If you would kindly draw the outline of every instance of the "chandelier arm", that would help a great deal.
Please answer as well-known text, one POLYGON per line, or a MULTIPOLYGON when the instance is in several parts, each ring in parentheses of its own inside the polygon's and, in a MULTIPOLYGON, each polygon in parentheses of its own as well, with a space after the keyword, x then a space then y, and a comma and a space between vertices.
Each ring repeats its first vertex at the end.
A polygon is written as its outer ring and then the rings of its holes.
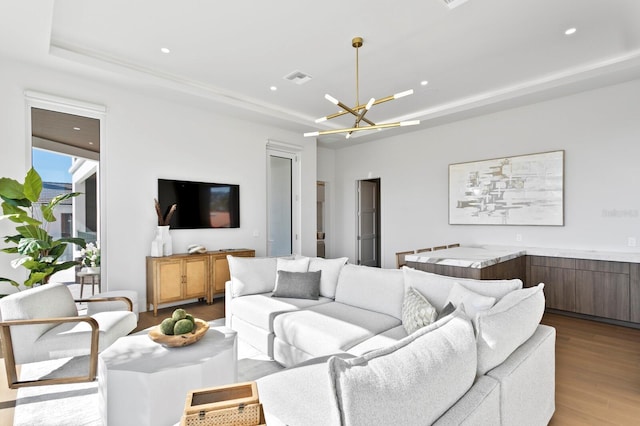
MULTIPOLYGON (((341 102, 338 102, 338 106, 348 112, 352 114, 357 118, 359 115, 358 113, 349 107, 345 105, 341 102)), ((373 126, 376 124, 366 118, 362 120, 373 126)))
POLYGON ((372 130, 404 126, 413 125, 419 124, 419 119, 411 122, 402 122, 384 123, 370 126, 356 127, 342 129, 328 130, 320 131, 316 133, 319 135, 324 135, 342 133, 350 133, 358 131, 368 130, 372 130))

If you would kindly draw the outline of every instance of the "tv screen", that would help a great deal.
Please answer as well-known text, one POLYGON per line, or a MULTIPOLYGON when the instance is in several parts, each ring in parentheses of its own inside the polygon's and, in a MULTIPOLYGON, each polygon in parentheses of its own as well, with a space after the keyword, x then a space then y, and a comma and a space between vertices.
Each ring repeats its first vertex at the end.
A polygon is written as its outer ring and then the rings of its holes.
POLYGON ((158 200, 164 216, 174 204, 178 205, 169 223, 170 227, 175 229, 226 228, 240 228, 239 197, 239 185, 158 179, 158 200))

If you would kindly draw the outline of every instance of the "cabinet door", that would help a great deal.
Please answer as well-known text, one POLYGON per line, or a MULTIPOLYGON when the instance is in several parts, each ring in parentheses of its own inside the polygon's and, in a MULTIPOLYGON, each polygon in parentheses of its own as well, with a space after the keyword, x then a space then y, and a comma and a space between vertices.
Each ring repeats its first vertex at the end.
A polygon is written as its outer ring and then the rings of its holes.
POLYGON ((176 300, 180 300, 182 296, 182 283, 183 279, 182 268, 182 263, 180 259, 176 260, 159 261, 156 265, 157 271, 157 280, 156 287, 158 294, 158 303, 176 300))
POLYGON ((625 274, 578 270, 576 278, 576 283, 577 296, 576 311, 580 313, 607 318, 629 321, 630 317, 629 311, 630 301, 630 295, 629 276, 625 274))
POLYGON ((230 274, 228 262, 225 256, 224 258, 216 258, 214 261, 214 293, 224 293, 225 289, 225 284, 230 278, 230 274))
POLYGON ((207 268, 207 261, 206 257, 197 257, 199 258, 187 259, 184 260, 185 291, 184 298, 206 297, 207 268))
POLYGON ((575 311, 576 301, 576 271, 573 269, 569 269, 541 266, 535 266, 531 265, 531 280, 534 285, 541 283, 545 283, 544 292, 547 308, 569 311, 575 311))

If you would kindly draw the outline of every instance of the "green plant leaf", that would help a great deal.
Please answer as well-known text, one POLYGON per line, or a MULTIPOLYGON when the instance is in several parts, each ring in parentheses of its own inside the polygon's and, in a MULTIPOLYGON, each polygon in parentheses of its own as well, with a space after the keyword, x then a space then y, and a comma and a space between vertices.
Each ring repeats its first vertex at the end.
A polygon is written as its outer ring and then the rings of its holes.
POLYGON ((38 239, 46 241, 50 243, 52 241, 52 237, 48 233, 46 230, 37 226, 33 225, 23 225, 25 226, 16 227, 16 231, 18 231, 23 238, 31 238, 38 239))
POLYGON ((31 260, 31 258, 29 257, 24 256, 16 259, 14 259, 10 262, 13 269, 14 268, 15 269, 23 265, 27 262, 31 260))
POLYGON ((25 198, 17 199, 13 199, 2 196, 0 196, 0 198, 4 201, 3 205, 3 209, 5 205, 25 207, 31 207, 32 204, 31 201, 25 198))
POLYGON ((48 255, 52 257, 54 261, 64 254, 65 248, 66 250, 67 244, 65 243, 61 243, 58 241, 54 241, 52 244, 51 248, 48 252, 48 255))
POLYGON ((54 213, 54 209, 59 203, 63 201, 71 198, 76 197, 82 194, 81 192, 73 192, 71 193, 60 194, 52 199, 48 204, 41 206, 41 210, 43 214, 43 218, 48 222, 55 222, 56 220, 54 213))
POLYGON ((39 198, 42 190, 43 185, 42 180, 40 176, 33 167, 27 172, 25 179, 24 187, 23 185, 24 196, 32 202, 36 202, 39 198))
POLYGON ((18 247, 18 252, 21 254, 33 257, 35 260, 42 257, 40 252, 48 250, 52 246, 50 246, 49 242, 43 240, 32 238, 24 238, 19 241, 18 247))
POLYGON ((51 268, 51 273, 50 271, 44 272, 32 272, 29 276, 29 278, 23 283, 27 287, 31 287, 35 284, 40 283, 42 283, 46 277, 51 275, 53 268, 51 268))
POLYGON ((5 253, 13 254, 17 254, 18 252, 18 248, 16 247, 10 247, 1 249, 0 250, 1 251, 5 253))
POLYGON ((74 267, 79 263, 75 261, 65 261, 67 262, 58 263, 53 266, 54 273, 64 270, 74 267))
POLYGON ((0 282, 8 282, 12 285, 16 287, 19 287, 19 283, 18 283, 15 281, 7 278, 1 277, 0 278, 0 282))
POLYGON ((83 238, 75 237, 70 237, 68 238, 61 238, 56 241, 58 241, 62 243, 69 243, 74 244, 81 247, 82 248, 86 248, 86 242, 83 238))
POLYGON ((14 199, 21 199, 25 198, 24 189, 23 185, 13 179, 9 178, 0 178, 0 194, 3 198, 14 199))

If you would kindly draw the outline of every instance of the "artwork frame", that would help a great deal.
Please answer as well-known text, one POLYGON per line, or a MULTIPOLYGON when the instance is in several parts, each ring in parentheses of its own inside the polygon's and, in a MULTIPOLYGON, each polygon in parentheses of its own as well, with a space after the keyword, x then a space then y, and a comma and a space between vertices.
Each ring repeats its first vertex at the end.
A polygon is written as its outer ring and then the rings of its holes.
POLYGON ((449 225, 523 225, 546 226, 564 226, 564 150, 553 151, 459 163, 449 164, 449 225))

